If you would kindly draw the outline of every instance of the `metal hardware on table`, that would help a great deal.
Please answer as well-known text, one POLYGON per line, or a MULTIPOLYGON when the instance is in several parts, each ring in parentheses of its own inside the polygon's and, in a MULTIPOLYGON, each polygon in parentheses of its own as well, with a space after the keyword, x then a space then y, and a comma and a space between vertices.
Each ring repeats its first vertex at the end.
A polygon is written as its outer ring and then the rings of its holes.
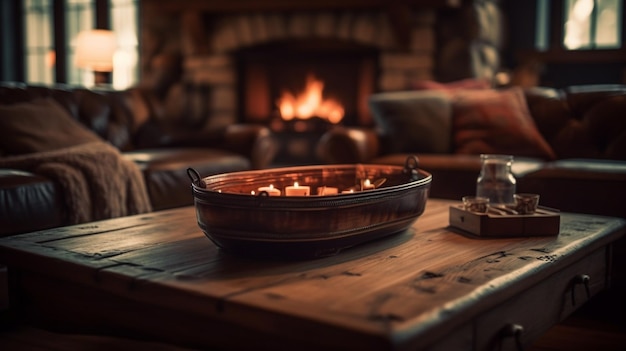
POLYGON ((521 336, 524 330, 524 328, 521 324, 511 323, 513 324, 508 324, 503 330, 503 336, 508 337, 513 337, 515 340, 516 348, 518 351, 522 351, 523 349, 522 343, 521 340, 521 336))
POLYGON ((590 297, 590 289, 589 285, 590 279, 589 275, 583 274, 576 276, 574 279, 572 288, 571 293, 572 305, 576 307, 575 294, 575 289, 577 285, 582 284, 584 285, 587 298, 588 300, 590 297))

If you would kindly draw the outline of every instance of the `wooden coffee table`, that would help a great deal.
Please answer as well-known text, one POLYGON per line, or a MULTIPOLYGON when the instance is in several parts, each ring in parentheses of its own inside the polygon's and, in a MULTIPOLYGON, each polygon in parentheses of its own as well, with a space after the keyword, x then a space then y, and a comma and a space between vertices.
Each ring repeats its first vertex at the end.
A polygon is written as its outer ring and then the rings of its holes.
POLYGON ((610 285, 611 244, 626 233, 626 220, 617 218, 561 213, 560 235, 556 236, 524 238, 476 238, 448 227, 448 208, 458 202, 429 199, 426 211, 408 231, 358 246, 331 257, 301 261, 265 260, 236 256, 220 251, 197 227, 194 207, 184 208, 42 231, 0 239, 0 262, 8 267, 11 307, 31 321, 66 331, 114 334, 168 342, 193 348, 319 350, 397 350, 508 349, 528 345, 550 327, 570 314, 594 295, 610 285))

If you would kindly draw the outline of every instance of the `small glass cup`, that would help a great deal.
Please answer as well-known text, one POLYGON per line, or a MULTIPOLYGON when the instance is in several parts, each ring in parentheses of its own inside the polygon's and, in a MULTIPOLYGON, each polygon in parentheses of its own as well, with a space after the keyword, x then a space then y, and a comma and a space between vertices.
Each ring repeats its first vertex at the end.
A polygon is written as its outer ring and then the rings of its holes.
POLYGON ((536 210, 539 202, 539 198, 540 198, 539 194, 525 193, 515 193, 514 196, 515 208, 514 206, 515 211, 519 214, 533 214, 536 210))
POLYGON ((465 210, 477 213, 486 213, 488 209, 489 202, 489 198, 485 197, 477 196, 464 196, 462 199, 464 206, 465 210))

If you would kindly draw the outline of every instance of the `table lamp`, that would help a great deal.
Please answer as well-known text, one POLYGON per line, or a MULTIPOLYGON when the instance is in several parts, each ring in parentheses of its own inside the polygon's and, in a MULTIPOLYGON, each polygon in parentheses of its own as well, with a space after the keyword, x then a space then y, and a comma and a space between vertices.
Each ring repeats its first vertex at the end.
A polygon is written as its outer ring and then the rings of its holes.
POLYGON ((94 81, 95 85, 107 84, 107 74, 113 71, 113 60, 114 54, 117 48, 117 44, 115 35, 111 30, 94 29, 85 31, 79 33, 76 42, 76 64, 78 67, 93 71, 94 75, 94 81))

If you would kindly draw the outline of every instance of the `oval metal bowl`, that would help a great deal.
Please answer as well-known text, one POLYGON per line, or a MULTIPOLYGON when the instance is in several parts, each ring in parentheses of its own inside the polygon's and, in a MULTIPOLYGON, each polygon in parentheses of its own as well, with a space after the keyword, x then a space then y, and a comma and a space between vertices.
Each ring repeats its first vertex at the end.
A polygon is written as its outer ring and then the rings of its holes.
POLYGON ((255 171, 243 171, 210 176, 203 178, 193 169, 188 170, 191 180, 198 225, 213 243, 224 250, 245 255, 273 257, 312 258, 334 255, 349 247, 406 230, 424 211, 432 178, 430 174, 417 168, 417 157, 408 158, 405 166, 375 165, 333 165, 278 168, 255 171), (295 182, 310 187, 312 195, 305 196, 280 196, 270 196, 265 192, 258 193, 259 188, 271 185, 281 190, 295 182), (317 187, 337 187, 340 193, 336 195, 316 195, 317 187), (371 180, 378 188, 360 190, 363 180, 371 180), (341 193, 345 189, 354 189, 353 193, 341 193))

